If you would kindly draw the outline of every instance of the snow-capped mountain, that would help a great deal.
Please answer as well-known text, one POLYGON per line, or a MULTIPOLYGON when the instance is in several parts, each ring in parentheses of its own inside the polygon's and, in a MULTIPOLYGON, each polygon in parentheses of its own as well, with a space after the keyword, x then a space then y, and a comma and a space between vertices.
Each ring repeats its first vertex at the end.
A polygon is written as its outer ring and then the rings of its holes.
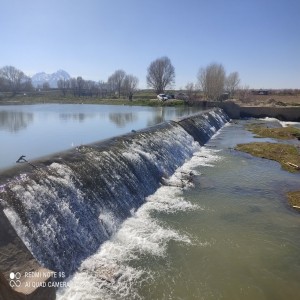
POLYGON ((62 70, 58 70, 57 72, 50 74, 46 74, 45 72, 41 72, 37 73, 31 77, 33 86, 36 87, 42 87, 42 85, 46 82, 48 82, 51 88, 57 88, 57 81, 61 79, 63 79, 67 80, 71 78, 69 74, 66 71, 62 70))

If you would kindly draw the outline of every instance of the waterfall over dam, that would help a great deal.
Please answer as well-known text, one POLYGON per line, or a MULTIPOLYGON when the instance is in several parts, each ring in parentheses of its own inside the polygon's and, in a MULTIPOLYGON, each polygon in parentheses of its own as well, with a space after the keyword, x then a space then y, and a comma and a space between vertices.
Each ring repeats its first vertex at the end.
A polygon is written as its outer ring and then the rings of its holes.
POLYGON ((31 162, 15 169, 3 172, 0 178, 0 204, 6 216, 19 236, 36 259, 42 266, 57 272, 64 272, 67 276, 73 273, 84 259, 96 252, 100 245, 109 238, 119 228, 120 224, 145 202, 145 198, 155 192, 159 186, 201 146, 205 144, 216 131, 222 127, 230 118, 220 109, 214 109, 204 113, 186 117, 178 121, 171 121, 142 130, 104 141, 88 145, 81 146, 65 152, 31 162))

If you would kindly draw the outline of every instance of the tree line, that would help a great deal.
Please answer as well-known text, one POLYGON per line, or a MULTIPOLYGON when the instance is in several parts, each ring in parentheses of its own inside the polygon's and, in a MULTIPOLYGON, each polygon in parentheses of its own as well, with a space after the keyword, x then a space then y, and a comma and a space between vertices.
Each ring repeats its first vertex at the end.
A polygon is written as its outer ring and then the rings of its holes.
POLYGON ((10 92, 14 95, 19 92, 22 91, 29 91, 33 90, 32 82, 30 77, 26 75, 20 70, 19 70, 12 66, 5 66, 0 69, 0 91, 5 92, 10 92))
MULTIPOLYGON (((222 64, 212 63, 207 66, 199 69, 196 83, 188 83, 185 88, 190 99, 194 98, 198 90, 201 90, 206 99, 217 100, 222 100, 222 97, 226 92, 228 97, 233 97, 240 83, 239 72, 233 72, 227 75, 226 74, 225 69, 222 64)), ((153 88, 157 94, 162 93, 168 88, 171 88, 175 81, 175 69, 168 57, 162 57, 152 62, 148 68, 147 82, 148 86, 153 88)))
MULTIPOLYGON (((69 93, 76 97, 87 96, 107 97, 116 96, 116 95, 120 98, 121 96, 126 97, 130 100, 132 100, 133 95, 137 89, 139 80, 135 75, 127 74, 122 70, 117 70, 110 76, 106 82, 102 81, 97 82, 90 80, 86 80, 79 76, 75 78, 65 79, 61 79, 57 81, 57 87, 65 97, 69 93)), ((23 73, 24 72, 12 66, 5 66, 0 69, 0 92, 11 92, 13 96, 20 92, 32 92, 34 89, 31 78, 23 73)), ((49 82, 45 82, 40 88, 44 90, 50 90, 49 82)))
MULTIPOLYGON (((86 80, 79 76, 76 78, 58 80, 57 87, 65 97, 69 93, 75 97, 88 96, 93 97, 93 96, 105 98, 106 97, 125 97, 132 100, 134 94, 137 90, 139 81, 136 76, 127 73, 123 70, 119 69, 109 76, 107 81, 101 81, 97 82, 90 80, 86 80)), ((222 64, 212 63, 204 67, 200 67, 197 77, 196 83, 188 83, 185 88, 189 98, 193 98, 200 89, 206 99, 217 100, 222 100, 222 95, 226 92, 229 96, 233 97, 239 85, 240 81, 238 72, 233 72, 227 75, 222 64)), ((175 69, 168 57, 164 56, 157 59, 151 62, 147 70, 147 75, 146 79, 148 87, 154 90, 157 94, 164 93, 167 89, 171 89, 175 83, 175 69)), ((33 89, 31 78, 27 76, 21 71, 11 66, 6 66, 0 69, 0 91, 5 91, 15 94, 21 91, 32 91, 33 89)), ((44 83, 43 88, 46 90, 50 88, 48 83, 44 83)))
POLYGON ((58 88, 62 93, 65 97, 69 93, 76 97, 87 96, 93 97, 94 96, 103 98, 110 97, 126 97, 130 100, 132 100, 133 95, 137 89, 138 83, 138 78, 130 74, 126 74, 124 70, 117 70, 108 78, 107 82, 101 81, 97 82, 89 80, 84 80, 82 77, 72 78, 68 80, 62 79, 58 80, 57 85, 58 88))
POLYGON ((58 80, 57 86, 64 96, 69 92, 75 97, 88 96, 92 97, 94 96, 103 98, 110 97, 120 97, 122 96, 132 100, 133 96, 137 89, 138 85, 138 79, 136 76, 129 74, 122 70, 116 70, 108 79, 106 82, 102 81, 97 82, 89 80, 84 80, 82 77, 72 78, 68 80, 62 79, 58 80))

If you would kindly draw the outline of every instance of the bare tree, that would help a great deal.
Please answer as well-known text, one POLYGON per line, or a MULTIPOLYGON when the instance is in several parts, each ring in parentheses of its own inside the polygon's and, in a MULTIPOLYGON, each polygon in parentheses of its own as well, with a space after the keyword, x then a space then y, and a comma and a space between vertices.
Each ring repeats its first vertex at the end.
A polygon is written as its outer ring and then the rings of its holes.
POLYGON ((121 94, 121 92, 123 81, 126 75, 125 71, 121 70, 116 70, 108 79, 108 81, 111 85, 118 93, 118 97, 120 98, 121 94))
POLYGON ((76 83, 78 95, 79 97, 82 96, 82 95, 84 91, 85 82, 84 79, 80 76, 78 76, 76 80, 76 83))
POLYGON ((147 81, 148 86, 153 88, 156 92, 158 94, 164 92, 165 89, 172 86, 173 83, 174 85, 175 79, 175 69, 170 60, 168 57, 161 57, 152 62, 148 68, 147 81))
POLYGON ((98 94, 98 86, 96 82, 91 80, 87 80, 86 82, 85 80, 85 88, 87 92, 90 97, 93 97, 94 94, 98 94))
POLYGON ((9 85, 7 79, 3 78, 0 74, 0 92, 5 92, 9 91, 9 85))
POLYGON ((63 96, 66 96, 66 94, 68 90, 70 87, 70 80, 63 79, 59 79, 57 83, 58 90, 59 88, 63 94, 63 96))
POLYGON ((77 92, 77 82, 76 78, 71 78, 70 81, 70 87, 72 91, 74 97, 76 96, 77 92))
POLYGON ((109 92, 109 84, 103 81, 99 81, 98 84, 98 90, 101 98, 107 97, 109 92))
POLYGON ((22 79, 21 88, 22 90, 28 92, 33 91, 34 87, 33 89, 32 81, 30 77, 25 75, 26 76, 22 79))
POLYGON ((239 88, 237 92, 237 96, 239 100, 243 103, 247 103, 251 100, 250 95, 251 97, 251 93, 248 85, 246 85, 244 86, 239 88))
POLYGON ((46 91, 50 90, 50 86, 49 82, 44 82, 42 86, 43 90, 46 91))
POLYGON ((230 97, 233 97, 234 95, 234 93, 238 86, 240 82, 239 73, 237 72, 232 72, 226 77, 225 82, 225 90, 229 93, 230 97))
POLYGON ((196 88, 194 83, 188 82, 190 83, 187 83, 185 87, 187 96, 188 96, 189 100, 191 100, 195 98, 196 96, 196 88))
POLYGON ((114 96, 117 92, 117 88, 116 83, 115 83, 113 78, 110 76, 108 79, 107 84, 106 82, 107 90, 107 95, 114 96))
POLYGON ((4 82, 8 85, 9 90, 14 94, 15 94, 19 91, 20 91, 22 80, 26 79, 26 75, 21 71, 12 66, 6 66, 0 69, 0 76, 4 82))
POLYGON ((204 68, 201 68, 198 73, 198 81, 199 85, 203 91, 205 96, 210 99, 219 100, 221 95, 224 91, 225 77, 225 70, 222 64, 213 63, 204 68))
POLYGON ((131 102, 132 100, 133 95, 137 88, 139 80, 138 79, 138 78, 132 75, 126 75, 123 82, 123 90, 126 97, 128 97, 128 98, 131 102))

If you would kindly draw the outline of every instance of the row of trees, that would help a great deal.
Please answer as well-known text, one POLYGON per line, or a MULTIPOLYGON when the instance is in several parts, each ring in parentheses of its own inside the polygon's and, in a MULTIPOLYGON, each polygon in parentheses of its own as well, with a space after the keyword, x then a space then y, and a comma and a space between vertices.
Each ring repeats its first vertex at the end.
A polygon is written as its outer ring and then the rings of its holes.
MULTIPOLYGON (((131 100, 135 91, 137 90, 138 84, 138 78, 130 74, 126 74, 124 70, 117 70, 108 78, 107 82, 102 81, 98 82, 83 79, 82 77, 72 78, 68 80, 64 79, 58 80, 57 87, 63 94, 65 97, 69 92, 74 96, 94 96, 106 97, 118 95, 118 97, 124 96, 131 100)), ((30 77, 26 75, 21 71, 12 66, 5 66, 0 69, 0 92, 10 92, 14 95, 20 92, 30 92, 34 90, 31 79, 30 77)), ((43 90, 50 90, 49 82, 45 82, 42 87, 43 90)))
MULTIPOLYGON (((73 96, 88 96, 107 97, 111 96, 126 97, 131 100, 138 86, 139 81, 137 77, 119 69, 109 76, 108 80, 97 82, 89 80, 84 80, 81 76, 67 80, 62 79, 57 82, 57 87, 65 95, 70 92, 73 96)), ((217 100, 222 100, 222 93, 227 92, 232 98, 240 82, 239 76, 238 72, 233 72, 226 76, 225 70, 222 64, 212 63, 205 67, 199 69, 196 83, 188 83, 186 86, 187 95, 191 98, 195 97, 196 91, 201 90, 206 98, 217 100)), ((175 82, 175 69, 168 57, 162 57, 155 60, 149 65, 146 78, 148 87, 154 89, 157 94, 163 93, 167 89, 171 89, 175 82)), ((26 76, 23 72, 11 66, 7 66, 0 69, 0 91, 9 91, 15 94, 20 91, 30 91, 33 89, 30 77, 26 76)), ((49 84, 45 83, 42 88, 49 89, 49 84)))
POLYGON ((22 91, 31 91, 33 88, 31 80, 31 78, 27 76, 21 71, 12 66, 5 66, 0 69, 0 91, 6 92, 10 92, 14 95, 19 92, 22 91))
MULTIPOLYGON (((203 68, 200 68, 197 78, 197 83, 187 83, 186 88, 187 94, 189 98, 195 97, 197 90, 201 90, 207 99, 221 100, 225 91, 231 97, 233 96, 240 82, 240 80, 238 72, 232 72, 227 76, 224 68, 222 64, 213 63, 203 68)), ((148 68, 147 81, 148 86, 154 89, 157 94, 164 92, 166 88, 171 88, 175 81, 175 69, 168 57, 162 57, 152 62, 148 68)))
MULTIPOLYGON (((126 97, 131 101, 134 94, 137 90, 139 79, 135 76, 127 73, 123 70, 119 69, 109 76, 107 82, 101 81, 97 83, 93 81, 85 81, 82 77, 72 78, 69 80, 58 80, 58 87, 65 96, 68 91, 71 91, 74 96, 78 96, 87 95, 92 96, 94 95, 104 97, 117 95, 120 99, 121 96, 126 97)), ((157 59, 151 63, 148 69, 147 80, 148 86, 154 89, 157 94, 164 92, 166 88, 171 88, 175 81, 175 69, 171 63, 170 59, 167 57, 163 57, 157 59)))
POLYGON ((108 79, 108 83, 112 90, 118 93, 119 99, 122 93, 124 97, 128 97, 129 100, 133 100, 132 99, 134 93, 137 89, 139 80, 136 76, 130 74, 126 74, 125 71, 121 70, 116 70, 108 79))
MULTIPOLYGON (((240 80, 238 72, 232 72, 227 76, 224 68, 222 64, 213 63, 205 67, 200 69, 197 78, 197 83, 187 83, 186 88, 187 94, 190 99, 195 97, 197 90, 201 90, 207 99, 221 100, 224 93, 225 92, 232 97, 238 87, 240 80)), ((175 69, 168 57, 161 57, 151 63, 148 69, 147 82, 148 86, 154 89, 157 94, 164 92, 166 88, 171 88, 175 81, 175 69)))
POLYGON ((57 83, 57 87, 62 92, 65 97, 68 92, 73 93, 73 96, 91 96, 103 97, 101 98, 116 96, 116 95, 120 98, 121 96, 126 97, 131 101, 134 93, 137 89, 138 85, 138 78, 132 75, 126 73, 122 70, 117 70, 108 78, 107 82, 101 81, 97 82, 89 80, 84 80, 82 77, 72 78, 68 80, 60 79, 57 83))
POLYGON ((197 78, 198 80, 198 85, 208 99, 212 99, 219 100, 224 92, 228 93, 230 97, 233 97, 236 90, 240 82, 240 80, 238 72, 232 72, 227 76, 224 68, 222 64, 212 63, 206 67, 199 70, 197 78))
POLYGON ((132 100, 133 94, 137 90, 138 84, 138 78, 130 74, 126 74, 124 70, 117 70, 108 78, 107 82, 101 81, 97 82, 89 80, 85 80, 81 77, 73 78, 66 80, 60 79, 57 83, 57 87, 62 92, 65 97, 68 92, 70 92, 75 96, 88 96, 107 97, 116 96, 116 95, 120 98, 121 96, 126 97, 130 100, 132 100))

